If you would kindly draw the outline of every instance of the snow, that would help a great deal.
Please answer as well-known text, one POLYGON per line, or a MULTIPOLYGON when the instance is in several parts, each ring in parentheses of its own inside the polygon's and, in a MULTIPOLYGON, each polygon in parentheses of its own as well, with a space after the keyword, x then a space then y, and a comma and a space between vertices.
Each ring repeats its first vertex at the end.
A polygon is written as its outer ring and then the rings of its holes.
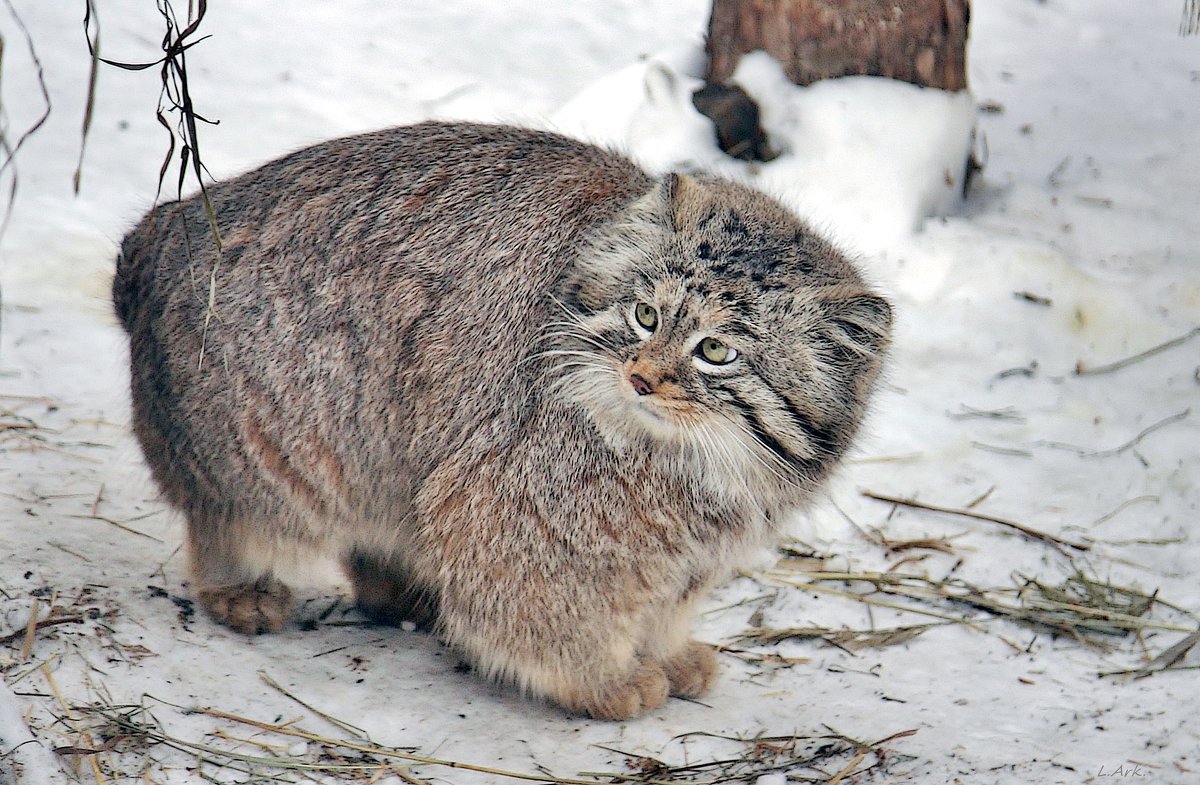
POLYGON ((694 47, 662 53, 641 63, 632 64, 588 87, 552 116, 550 127, 600 144, 627 150, 644 166, 654 172, 703 170, 752 184, 784 201, 797 213, 856 251, 877 253, 908 237, 927 216, 944 214, 958 206, 977 112, 970 92, 951 93, 878 78, 848 77, 799 88, 787 81, 779 64, 761 51, 743 57, 732 79, 762 107, 761 123, 780 157, 770 162, 752 164, 729 159, 712 143, 712 124, 694 109, 690 95, 703 84, 703 52, 694 47))
MULTIPOLYGON (((929 557, 899 569, 1009 586, 1015 573, 1058 584, 1072 567, 1056 550, 981 521, 900 509, 861 496, 862 489, 959 508, 985 496, 974 509, 1093 547, 1074 561, 1102 580, 1140 587, 1194 613, 1200 611, 1200 537, 1200 256, 1200 37, 1180 38, 1178 1, 1064 0, 975 4, 969 58, 973 99, 855 77, 802 90, 783 84, 769 62, 748 58, 736 78, 764 103, 764 124, 783 157, 760 167, 722 160, 688 98, 699 77, 707 2, 454 3, 293 0, 290 4, 212 3, 203 28, 213 36, 188 53, 197 110, 221 124, 201 127, 204 160, 223 178, 309 142, 359 130, 432 117, 496 120, 552 127, 618 145, 651 168, 711 169, 768 190, 844 243, 896 302, 898 319, 892 366, 860 446, 821 504, 795 525, 796 536, 831 558, 823 570, 884 570, 911 554, 929 557), (972 118, 987 166, 963 204, 948 198, 956 184, 972 118), (950 536, 954 553, 884 551, 870 532, 891 540, 950 536), (1187 334, 1191 337, 1136 364, 1098 376, 1075 375, 1187 334), (972 99, 1001 109, 967 117, 972 99)), ((884 745, 896 754, 885 781, 1082 784, 1137 770, 1154 783, 1200 782, 1200 740, 1194 720, 1198 671, 1178 670, 1140 679, 1096 677, 1099 672, 1136 667, 1184 637, 1181 631, 1147 630, 1144 646, 1117 638, 1108 654, 1006 622, 935 628, 901 645, 850 652, 802 640, 755 649, 798 660, 755 664, 724 655, 720 682, 703 704, 674 700, 642 719, 620 724, 583 721, 476 680, 428 635, 362 626, 329 584, 301 590, 300 623, 277 635, 246 639, 189 612, 177 518, 162 507, 127 429, 126 346, 109 313, 106 289, 117 241, 154 199, 165 139, 153 116, 157 73, 102 69, 78 198, 71 193, 88 68, 79 4, 19 0, 13 5, 32 32, 54 106, 48 121, 19 151, 17 200, 1 243, 0 426, 0 782, 30 785, 95 779, 87 757, 53 755, 53 746, 88 744, 63 726, 57 692, 81 719, 88 703, 146 703, 173 736, 216 746, 218 731, 247 739, 254 729, 175 707, 207 707, 334 736, 342 731, 263 681, 262 672, 308 705, 366 731, 374 742, 416 749, 423 755, 527 772, 625 771, 626 752, 679 764, 741 753, 737 743, 681 734, 820 736, 830 730, 869 741, 916 729, 884 745), (39 630, 26 657, 23 628, 53 603, 80 620, 39 630)), ((880 629, 928 619, 779 585, 762 573, 723 586, 696 627, 700 639, 723 643, 750 626, 880 629)), ((4 10, 2 104, 10 140, 42 111, 34 71, 13 16, 4 10)), ((151 3, 109 0, 98 3, 106 57, 152 60, 161 34, 151 3)), ((159 746, 145 752, 96 756, 132 781, 177 782, 196 782, 195 756, 159 746)), ((413 775, 454 783, 496 781, 489 775, 414 765, 413 775)), ((290 758, 319 755, 319 744, 263 734, 290 758)), ((1193 629, 1196 619, 1157 609, 1154 620, 1193 629)), ((748 781, 785 781, 766 771, 748 781)))

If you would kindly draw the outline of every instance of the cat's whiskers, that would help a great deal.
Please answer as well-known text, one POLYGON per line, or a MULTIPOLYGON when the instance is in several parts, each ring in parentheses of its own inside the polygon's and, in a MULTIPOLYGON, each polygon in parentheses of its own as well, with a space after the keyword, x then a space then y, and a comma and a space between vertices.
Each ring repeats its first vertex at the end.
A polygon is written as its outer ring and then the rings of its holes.
POLYGON ((747 445, 747 452, 761 467, 772 475, 782 484, 789 488, 798 489, 801 485, 797 477, 795 468, 789 464, 763 443, 761 439, 742 422, 726 420, 737 432, 740 437, 739 441, 747 445))
POLYGON ((572 319, 560 319, 547 322, 543 329, 558 328, 566 328, 572 330, 580 330, 602 340, 604 336, 597 332, 593 327, 577 317, 572 319))
POLYGON ((703 423, 703 430, 705 437, 711 442, 727 469, 728 473, 740 476, 744 474, 746 451, 745 446, 739 442, 731 442, 726 433, 713 422, 703 423))
POLYGON ((777 480, 783 480, 771 466, 764 466, 767 470, 767 478, 755 471, 756 465, 763 466, 763 460, 755 446, 746 443, 738 434, 730 432, 727 421, 723 418, 717 418, 706 425, 711 439, 724 456, 730 468, 731 473, 739 477, 744 485, 748 487, 751 485, 749 478, 754 475, 760 482, 754 484, 760 493, 765 490, 761 481, 772 476, 777 480))
POLYGON ((562 362, 547 368, 547 374, 551 376, 557 376, 563 371, 569 368, 586 368, 590 369, 603 370, 603 368, 600 364, 582 361, 573 361, 569 362, 562 362))
POLYGON ((596 361, 600 359, 594 352, 582 350, 564 349, 548 349, 528 356, 521 360, 514 367, 514 369, 519 369, 526 365, 548 357, 575 357, 582 358, 586 360, 596 361))
MULTIPOLYGON (((546 339, 561 338, 570 338, 595 347, 607 353, 611 353, 613 348, 599 340, 591 337, 571 330, 565 330, 548 331, 543 333, 542 337, 546 339)), ((563 327, 568 326, 564 323, 556 323, 563 327)))
POLYGON ((596 383, 583 387, 576 383, 584 380, 585 377, 596 377, 595 382, 615 381, 617 375, 614 368, 602 363, 585 363, 581 362, 564 364, 563 368, 575 365, 581 366, 577 369, 553 381, 552 388, 560 390, 570 386, 569 396, 581 403, 603 404, 605 408, 611 408, 613 404, 611 397, 603 394, 604 384, 596 383))
MULTIPOLYGON (((579 328, 589 333, 598 339, 604 340, 604 336, 598 332, 579 314, 569 308, 556 297, 550 294, 550 298, 568 318, 566 323, 579 328)), ((554 321, 549 324, 555 324, 554 321)))
POLYGON ((702 468, 702 475, 706 480, 717 480, 716 488, 724 493, 733 482, 745 490, 746 486, 742 473, 738 471, 734 461, 726 446, 713 432, 710 426, 701 419, 685 425, 684 429, 692 445, 698 447, 705 464, 702 468))

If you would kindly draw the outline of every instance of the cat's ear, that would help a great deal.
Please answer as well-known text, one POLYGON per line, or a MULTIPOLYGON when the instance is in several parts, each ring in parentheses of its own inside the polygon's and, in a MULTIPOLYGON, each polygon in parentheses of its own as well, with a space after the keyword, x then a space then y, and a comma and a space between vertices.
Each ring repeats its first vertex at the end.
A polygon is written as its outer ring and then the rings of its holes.
POLYGON ((676 229, 676 207, 681 192, 686 186, 684 182, 688 177, 675 173, 669 173, 655 183, 651 190, 633 202, 624 214, 626 220, 668 231, 676 229))
POLYGON ((582 311, 598 310, 627 295, 636 270, 646 268, 662 249, 668 246, 669 235, 673 232, 672 204, 680 178, 673 174, 654 182, 650 190, 630 203, 594 234, 586 250, 578 258, 575 274, 568 283, 570 304, 582 311))
POLYGON ((630 215, 636 215, 638 219, 668 231, 677 231, 684 222, 684 213, 699 200, 702 189, 695 179, 688 175, 672 172, 659 179, 650 191, 633 203, 630 215))
POLYGON ((859 354, 876 356, 885 352, 889 344, 893 318, 892 307, 884 298, 863 290, 843 290, 839 287, 822 300, 822 308, 835 339, 844 346, 859 354))

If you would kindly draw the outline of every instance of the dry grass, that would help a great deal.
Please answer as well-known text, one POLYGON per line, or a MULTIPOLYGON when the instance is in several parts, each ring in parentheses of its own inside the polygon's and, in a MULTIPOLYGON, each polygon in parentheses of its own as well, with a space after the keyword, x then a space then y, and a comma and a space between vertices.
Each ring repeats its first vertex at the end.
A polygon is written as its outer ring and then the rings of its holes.
MULTIPOLYGON (((920 573, 794 569, 795 559, 787 556, 776 568, 757 577, 777 584, 840 597, 873 607, 937 619, 942 622, 866 630, 819 628, 750 628, 730 641, 741 644, 770 645, 787 639, 809 639, 851 650, 903 643, 946 623, 961 625, 982 633, 995 632, 995 622, 1006 621, 1047 633, 1068 637, 1086 647, 1108 652, 1128 638, 1142 642, 1149 632, 1183 632, 1187 637, 1163 653, 1173 653, 1170 663, 1157 661, 1157 667, 1147 666, 1153 673, 1169 668, 1193 646, 1200 619, 1195 614, 1163 600, 1156 593, 1104 581, 1073 565, 1070 571, 1056 582, 1014 573, 1011 586, 981 587, 957 576, 936 579, 920 573)), ((1127 671, 1141 674, 1144 668, 1127 671)))
POLYGON ((735 737, 696 732, 676 737, 676 742, 705 737, 730 754, 708 760, 675 765, 654 757, 603 747, 622 761, 625 771, 582 772, 574 776, 560 776, 545 772, 524 772, 417 754, 412 748, 389 747, 366 742, 355 733, 352 738, 324 735, 303 729, 299 720, 267 722, 215 709, 178 707, 147 695, 139 704, 114 704, 105 700, 72 707, 63 702, 60 720, 80 741, 55 748, 56 755, 80 759, 100 783, 119 776, 132 765, 142 769, 168 749, 184 754, 196 776, 216 782, 247 778, 251 781, 300 782, 320 775, 340 781, 371 783, 388 774, 397 775, 407 782, 427 782, 420 771, 446 769, 472 772, 503 780, 545 783, 552 785, 595 785, 599 783, 639 783, 643 785, 752 783, 765 773, 786 773, 790 782, 837 784, 848 778, 883 773, 907 759, 892 749, 892 744, 916 732, 908 729, 873 742, 862 742, 828 728, 824 734, 811 735, 735 737), (168 732, 153 711, 177 709, 187 714, 208 716, 222 724, 207 734, 212 740, 186 739, 168 732))
POLYGON ((862 495, 868 498, 896 505, 938 513, 964 517, 1001 526, 1014 531, 1028 538, 1049 544, 1065 554, 1064 547, 1079 551, 1091 550, 1089 544, 1071 541, 1040 531, 1021 523, 1003 518, 976 512, 969 508, 954 508, 922 502, 912 498, 901 497, 870 491, 863 491, 862 495))
POLYGON ((871 648, 879 648, 896 645, 910 641, 932 627, 940 625, 932 623, 870 630, 830 629, 818 627, 797 627, 781 628, 751 627, 734 636, 733 642, 760 645, 772 645, 787 640, 817 640, 834 647, 850 652, 871 648))
POLYGON ((25 448, 38 443, 46 443, 49 430, 40 426, 31 418, 19 414, 11 409, 0 408, 0 450, 10 449, 14 446, 25 448))
MULTIPOLYGON (((1088 376, 1112 373, 1143 361, 1160 353, 1173 349, 1186 343, 1192 339, 1200 335, 1200 327, 1196 327, 1180 336, 1157 345, 1139 353, 1111 363, 1095 366, 1087 366, 1081 360, 1075 367, 1074 374, 1078 376, 1088 376)), ((1189 0, 1195 14, 1195 22, 1198 26, 1196 31, 1200 31, 1200 2, 1196 0, 1189 0)))
POLYGON ((748 737, 723 736, 704 732, 687 733, 676 737, 676 741, 700 738, 719 741, 731 747, 728 757, 681 765, 672 765, 656 758, 603 748, 625 756, 627 766, 634 773, 594 772, 582 773, 614 783, 713 783, 752 783, 765 774, 785 774, 789 782, 836 784, 853 775, 858 778, 886 772, 895 764, 907 759, 889 748, 891 743, 915 734, 916 730, 904 730, 874 742, 863 742, 840 733, 826 726, 827 733, 813 736, 781 736, 759 735, 748 737))
POLYGON ((52 429, 19 412, 23 405, 36 404, 44 407, 46 413, 58 411, 63 405, 49 399, 30 396, 0 395, 0 401, 16 401, 14 408, 0 404, 0 452, 50 452, 77 460, 93 463, 102 463, 98 457, 77 453, 76 449, 108 448, 110 445, 87 441, 67 440, 68 432, 52 429))

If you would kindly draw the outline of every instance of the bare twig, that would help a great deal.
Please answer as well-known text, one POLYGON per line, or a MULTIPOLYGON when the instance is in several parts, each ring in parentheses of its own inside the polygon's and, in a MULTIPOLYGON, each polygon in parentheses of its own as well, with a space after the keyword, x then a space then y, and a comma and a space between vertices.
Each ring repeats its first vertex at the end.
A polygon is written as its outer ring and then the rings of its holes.
POLYGON ((19 660, 21 662, 25 662, 29 660, 32 653, 32 648, 35 635, 38 625, 38 614, 40 610, 41 603, 40 599, 35 598, 31 609, 29 621, 24 631, 24 639, 19 660))
POLYGON ((1183 335, 1160 344, 1132 356, 1105 365, 1088 368, 1082 361, 1077 362, 1073 374, 1079 376, 1091 376, 1114 372, 1181 345, 1200 334, 1200 327, 1195 327, 1183 335))
POLYGON ((964 405, 960 405, 960 412, 949 412, 948 416, 952 419, 958 420, 971 418, 992 419, 1019 422, 1024 422, 1025 418, 1015 407, 1007 407, 991 410, 984 410, 964 405))
POLYGON ((827 785, 837 785, 853 772, 860 763, 867 757, 868 750, 861 750, 849 764, 828 781, 827 785))
POLYGON ((1148 436, 1174 423, 1187 418, 1190 414, 1190 408, 1169 416, 1145 428, 1130 440, 1114 448, 1103 450, 1095 450, 1061 442, 1047 441, 1037 442, 1042 446, 1074 452, 1083 458, 1088 459, 1111 457, 1122 453, 1135 447, 1148 436))
POLYGON ((100 44, 100 29, 99 18, 95 15, 94 0, 86 0, 86 6, 84 22, 84 32, 89 41, 89 51, 93 54, 90 66, 84 114, 81 131, 79 155, 76 169, 73 176, 73 187, 75 194, 79 194, 86 144, 90 130, 94 113, 95 97, 98 73, 100 44))
POLYGON ((280 685, 264 671, 259 671, 260 678, 269 686, 332 724, 339 729, 349 733, 356 737, 371 742, 370 737, 366 730, 336 718, 318 709, 289 692, 280 685))
POLYGON ((102 481, 92 504, 90 512, 91 516, 97 516, 100 502, 102 501, 105 485, 102 481))
POLYGON ((1191 671, 1200 670, 1200 665, 1194 665, 1180 666, 1176 665, 1171 667, 1161 668, 1149 671, 1144 668, 1135 668, 1100 672, 1096 675, 1102 678, 1107 677, 1127 675, 1133 675, 1139 678, 1152 675, 1156 673, 1161 673, 1179 671, 1191 671))
POLYGON ((15 160, 18 152, 31 135, 41 128, 48 118, 52 110, 52 105, 42 63, 36 51, 31 34, 10 0, 3 0, 25 40, 30 58, 35 68, 37 81, 44 105, 42 113, 19 137, 15 145, 10 145, 7 136, 0 132, 0 148, 5 154, 5 158, 0 167, 0 176, 9 168, 13 169, 8 196, 8 200, 3 217, 0 221, 0 236, 4 233, 11 216, 18 187, 18 180, 15 168, 15 160))
POLYGON ((1129 507, 1139 503, 1152 502, 1156 503, 1161 501, 1161 497, 1153 495, 1145 495, 1131 498, 1124 501, 1112 510, 1094 521, 1092 525, 1097 526, 1110 520, 1129 507))
POLYGON ((910 498, 897 497, 867 490, 861 492, 863 496, 880 501, 907 507, 969 518, 1008 527, 1032 539, 1044 542, 1056 547, 1063 546, 1082 551, 1090 551, 1090 545, 1060 538, 1013 521, 980 513, 967 509, 952 508, 929 504, 910 498))
MULTIPOLYGON (((4 645, 24 636, 32 649, 33 630, 64 624, 80 623, 84 621, 84 616, 76 614, 76 615, 54 617, 50 616, 40 620, 36 620, 36 615, 31 616, 30 623, 28 627, 0 637, 0 645, 4 645)), ((22 656, 22 661, 27 660, 29 656, 22 656)))
MULTIPOLYGON (((207 35, 193 40, 207 12, 207 0, 196 0, 188 3, 189 15, 187 25, 181 25, 170 0, 156 0, 159 12, 165 22, 166 30, 161 45, 163 56, 153 62, 135 63, 121 62, 100 57, 91 37, 86 38, 93 60, 126 70, 137 71, 159 66, 162 85, 156 119, 169 135, 168 148, 159 172, 159 189, 161 189, 175 152, 177 139, 181 139, 180 162, 177 190, 180 200, 187 175, 192 173, 200 191, 200 198, 215 246, 215 256, 209 275, 207 301, 197 362, 201 368, 205 358, 208 332, 215 314, 217 276, 221 265, 223 244, 215 212, 204 177, 207 171, 200 154, 198 123, 217 124, 196 112, 190 88, 185 54, 192 47, 207 39, 207 35), (166 118, 169 111, 178 114, 174 124, 166 118)), ((89 2, 85 19, 85 30, 89 27, 94 10, 89 2)))
POLYGON ((132 528, 119 521, 105 516, 95 515, 72 515, 67 517, 74 519, 89 520, 97 520, 108 524, 127 532, 159 543, 163 543, 163 540, 154 536, 132 528))
POLYGON ((1143 678, 1159 672, 1171 670, 1185 670, 1200 666, 1175 667, 1178 662, 1193 648, 1200 642, 1200 630, 1196 630, 1161 653, 1143 667, 1134 669, 1102 672, 1099 676, 1131 675, 1137 678, 1143 678))
POLYGON ((1200 0, 1185 0, 1183 14, 1180 25, 1179 36, 1186 36, 1200 33, 1200 0))
POLYGON ((1045 306, 1050 306, 1054 303, 1050 298, 1035 294, 1031 292, 1022 290, 1013 293, 1016 298, 1038 305, 1045 306))

